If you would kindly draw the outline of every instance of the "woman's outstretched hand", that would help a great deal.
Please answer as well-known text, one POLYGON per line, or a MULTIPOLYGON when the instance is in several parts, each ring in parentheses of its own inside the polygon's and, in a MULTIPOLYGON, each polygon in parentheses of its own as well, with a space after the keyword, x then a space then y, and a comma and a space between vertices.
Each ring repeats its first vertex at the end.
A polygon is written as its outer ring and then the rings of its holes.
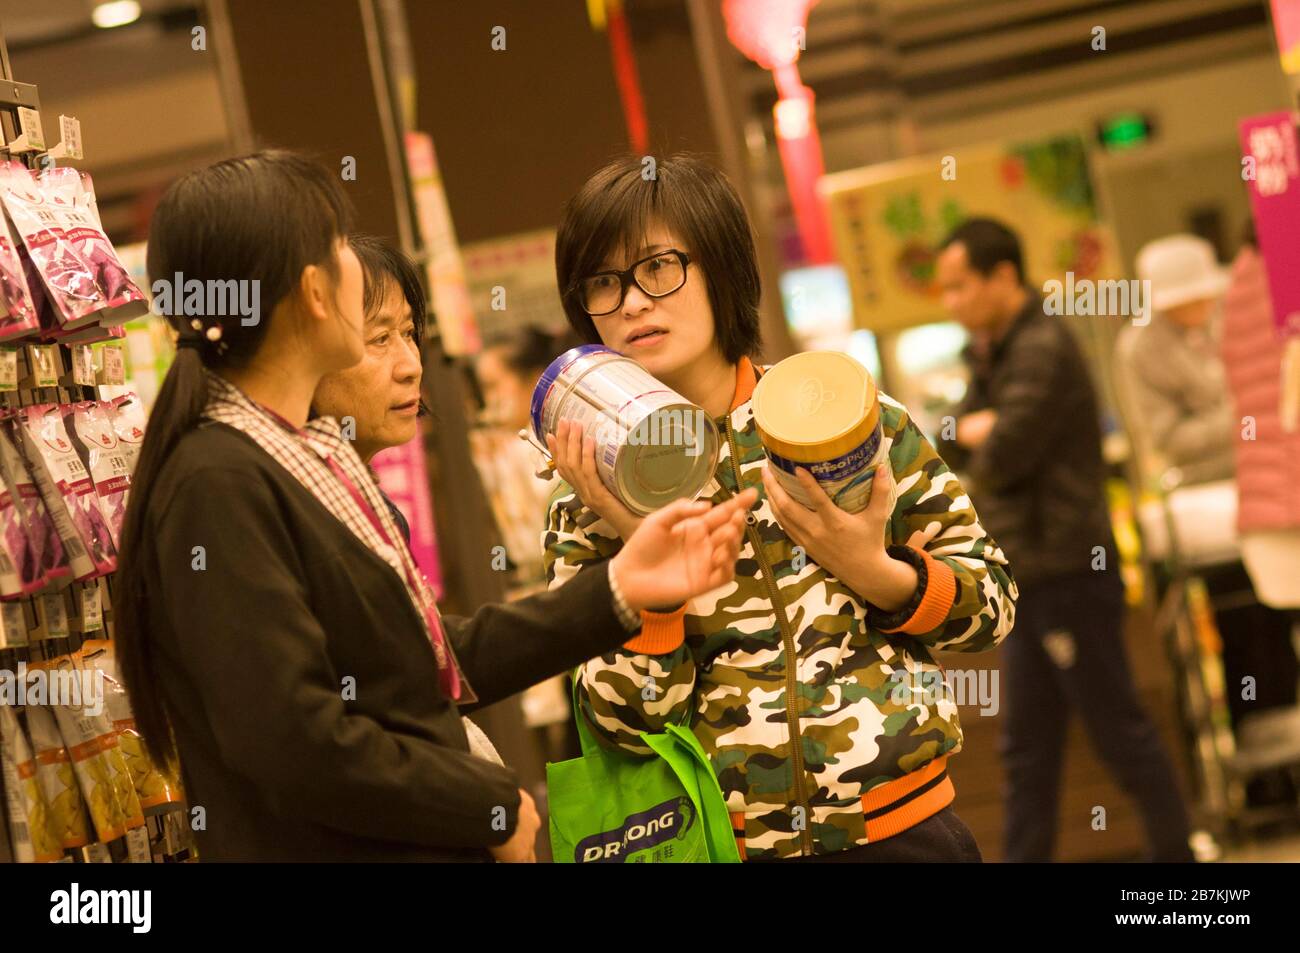
POLYGON ((751 488, 716 507, 705 501, 678 500, 648 516, 611 562, 611 568, 630 607, 635 610, 673 607, 731 581, 734 577, 747 512, 758 499, 757 490, 751 488))

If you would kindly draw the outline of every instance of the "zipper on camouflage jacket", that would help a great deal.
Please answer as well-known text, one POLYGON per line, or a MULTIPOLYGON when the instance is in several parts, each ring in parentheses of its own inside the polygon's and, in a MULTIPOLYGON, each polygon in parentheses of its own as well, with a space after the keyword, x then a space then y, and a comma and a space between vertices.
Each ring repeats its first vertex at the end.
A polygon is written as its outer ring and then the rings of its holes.
MULTIPOLYGON (((796 801, 804 816, 800 840, 804 855, 814 854, 810 827, 811 813, 806 791, 800 726, 797 662, 798 656, 793 634, 790 628, 785 603, 780 593, 776 578, 762 545, 762 540, 756 529, 757 517, 751 511, 746 514, 746 530, 754 549, 770 595, 770 600, 778 620, 786 655, 787 720, 791 735, 791 749, 796 801)), ((738 493, 742 487, 742 478, 733 428, 729 414, 725 419, 725 430, 730 452, 730 457, 738 493)))

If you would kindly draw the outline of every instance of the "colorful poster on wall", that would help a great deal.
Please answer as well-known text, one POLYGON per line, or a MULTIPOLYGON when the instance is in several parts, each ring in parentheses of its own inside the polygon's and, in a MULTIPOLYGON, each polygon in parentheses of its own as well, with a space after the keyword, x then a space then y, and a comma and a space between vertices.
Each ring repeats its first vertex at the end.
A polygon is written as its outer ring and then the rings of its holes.
POLYGON ((382 451, 373 457, 371 465, 383 490, 406 518, 411 533, 410 546, 413 557, 429 581, 436 596, 441 599, 443 595, 443 584, 440 569, 432 503, 425 463, 423 434, 404 444, 382 451))
POLYGON ((855 325, 874 331, 892 331, 948 319, 941 307, 935 273, 937 245, 957 224, 973 216, 989 216, 1005 222, 1021 234, 1027 278, 1032 285, 1072 273, 1075 279, 1114 275, 1114 241, 1098 219, 1083 139, 1073 134, 1031 142, 984 145, 959 149, 954 154, 912 158, 826 176, 822 182, 836 247, 850 283, 855 325))
POLYGON ((407 132, 406 137, 407 160, 423 246, 428 252, 427 271, 434 312, 444 352, 457 356, 477 353, 480 344, 475 316, 470 300, 462 261, 432 139, 427 133, 407 132))
POLYGON ((462 250, 472 306, 479 317, 483 341, 495 341, 529 325, 558 331, 566 325, 555 277, 555 229, 541 229, 465 245, 462 250))
POLYGON ((1281 335, 1300 335, 1300 157, 1297 143, 1296 114, 1288 110, 1241 120, 1239 126, 1243 163, 1243 174, 1248 183, 1258 245, 1266 262, 1276 325, 1281 335))

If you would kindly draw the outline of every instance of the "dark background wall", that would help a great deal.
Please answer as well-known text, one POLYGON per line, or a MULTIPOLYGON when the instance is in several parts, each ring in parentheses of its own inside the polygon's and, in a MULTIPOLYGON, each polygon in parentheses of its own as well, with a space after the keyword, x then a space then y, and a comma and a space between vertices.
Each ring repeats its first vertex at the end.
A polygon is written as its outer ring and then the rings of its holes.
POLYGON ((256 146, 283 146, 310 153, 332 168, 341 170, 344 155, 356 158, 356 181, 342 181, 358 212, 358 230, 385 236, 400 236, 394 186, 386 154, 381 115, 368 57, 360 3, 331 1, 323 4, 315 0, 225 0, 248 119, 256 146), (288 42, 293 36, 310 42, 288 42))
MULTIPOLYGON (((491 5, 408 1, 406 9, 417 82, 416 128, 432 133, 459 240, 466 243, 556 224, 564 202, 598 166, 629 149, 607 35, 591 28, 583 3, 516 0, 491 5), (493 27, 505 27, 506 50, 492 50, 493 27)), ((711 151, 715 148, 695 61, 684 2, 632 2, 629 14, 654 152, 684 148, 711 151)))

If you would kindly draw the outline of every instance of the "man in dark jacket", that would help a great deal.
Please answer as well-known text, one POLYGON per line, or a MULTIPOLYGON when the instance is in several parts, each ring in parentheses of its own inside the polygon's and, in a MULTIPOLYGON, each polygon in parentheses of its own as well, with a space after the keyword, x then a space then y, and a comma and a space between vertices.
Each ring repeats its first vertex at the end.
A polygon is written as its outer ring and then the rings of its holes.
POLYGON ((1004 757, 1009 780, 1004 857, 1009 861, 1048 861, 1052 857, 1061 759, 1070 708, 1079 709, 1095 748, 1142 814, 1154 860, 1191 861, 1188 821, 1170 762, 1136 695, 1123 646, 1124 597, 1106 500, 1096 397, 1082 353, 1064 320, 1044 314, 1041 297, 1025 285, 1019 240, 1007 227, 989 219, 973 219, 958 227, 943 244, 937 265, 945 308, 970 331, 971 341, 964 354, 972 375, 967 395, 941 435, 942 454, 952 466, 969 474, 968 486, 987 527, 1008 555, 1020 590, 1015 633, 1005 642, 1006 678, 1004 757))

